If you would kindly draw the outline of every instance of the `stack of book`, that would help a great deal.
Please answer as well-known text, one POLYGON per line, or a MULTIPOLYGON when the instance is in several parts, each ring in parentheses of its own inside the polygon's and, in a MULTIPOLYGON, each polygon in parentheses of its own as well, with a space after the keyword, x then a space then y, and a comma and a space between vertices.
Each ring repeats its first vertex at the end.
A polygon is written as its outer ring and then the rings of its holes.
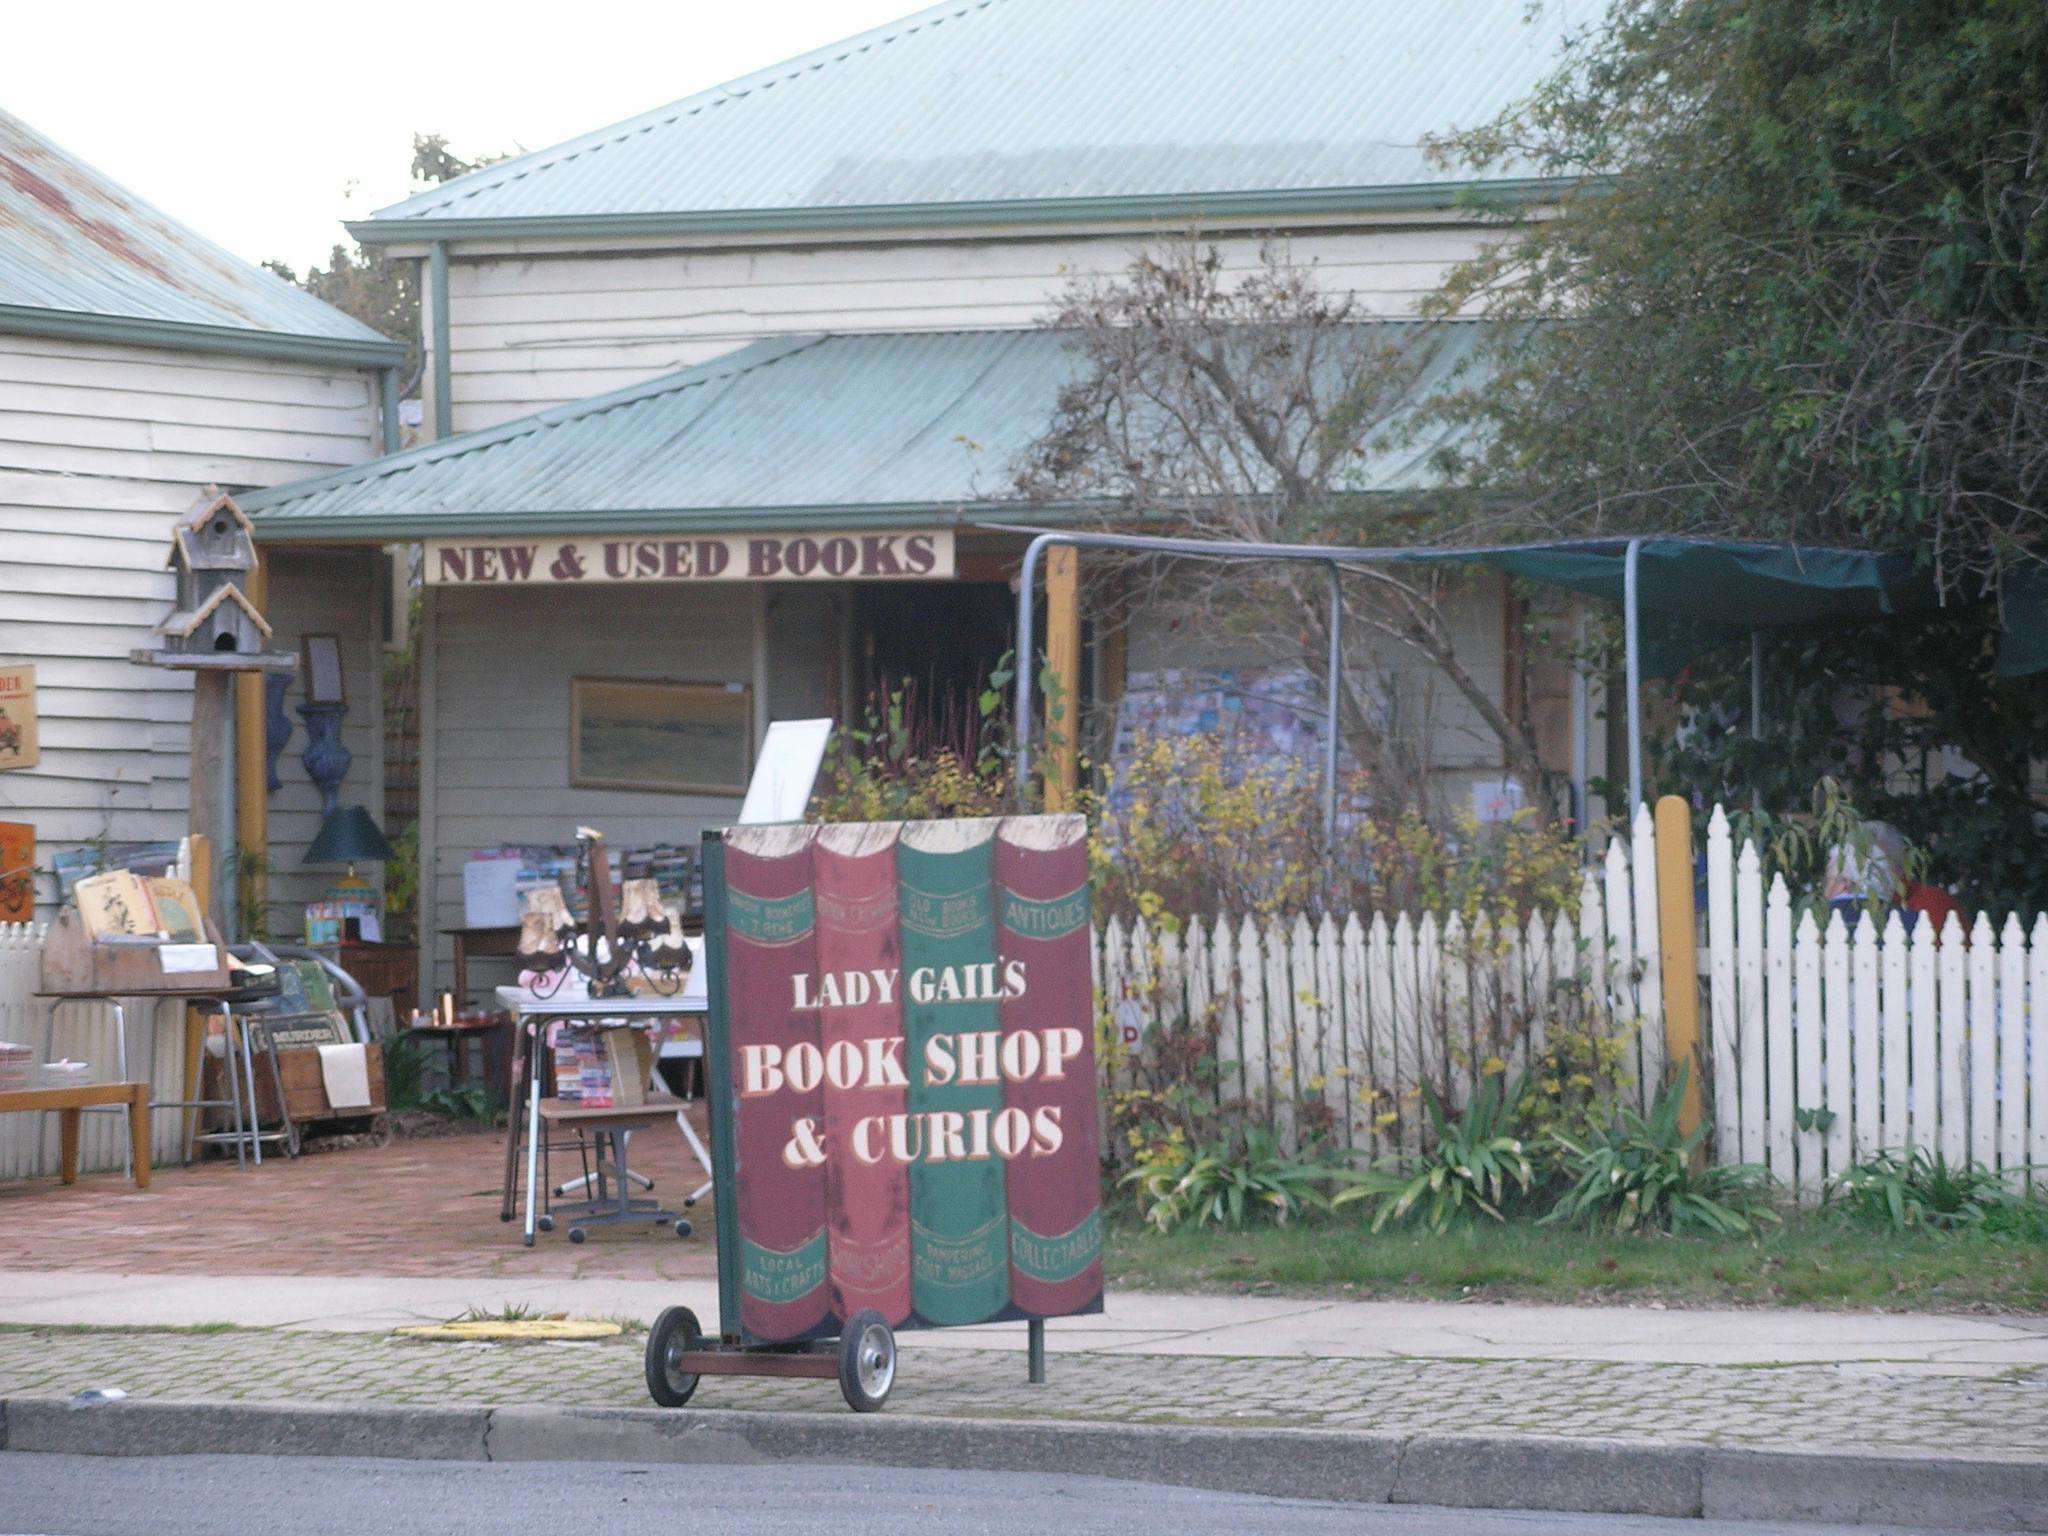
POLYGON ((94 939, 117 935, 154 935, 179 943, 206 942, 197 896, 188 883, 173 876, 145 877, 126 870, 115 870, 77 881, 73 892, 81 920, 94 939))
POLYGON ((555 1044, 556 1098, 588 1109, 637 1107, 645 1103, 653 1066, 653 1046, 640 1029, 628 1026, 563 1029, 555 1044))
POLYGON ((24 1091, 28 1088, 32 1064, 32 1052, 29 1046, 0 1041, 0 1093, 24 1091))
POLYGON ((565 1029, 558 1038, 555 1048, 556 1074, 556 1096, 566 1102, 575 1102, 586 1108, 611 1108, 611 1086, 607 1063, 592 1032, 580 1029, 565 1029))

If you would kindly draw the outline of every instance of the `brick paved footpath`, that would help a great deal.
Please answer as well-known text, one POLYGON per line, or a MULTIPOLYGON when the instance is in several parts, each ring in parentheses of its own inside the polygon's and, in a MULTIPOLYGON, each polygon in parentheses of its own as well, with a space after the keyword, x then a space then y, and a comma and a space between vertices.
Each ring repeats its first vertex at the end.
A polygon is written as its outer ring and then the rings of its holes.
MULTIPOLYGON (((1243 1425, 1440 1434, 1510 1434, 1771 1448, 1917 1452, 2048 1460, 2048 1370, 2022 1368, 1991 1378, 1885 1372, 1881 1367, 1795 1366, 1769 1368, 1558 1361, 1260 1359, 1181 1355, 1055 1354, 1047 1386, 1030 1387, 1017 1352, 950 1348, 905 1351, 891 1412, 946 1418, 1102 1420, 1125 1423, 1243 1425)), ((366 1404, 647 1406, 639 1337, 608 1343, 439 1343, 391 1337, 256 1329, 226 1331, 0 1328, 0 1396, 65 1397, 91 1387, 117 1387, 143 1398, 366 1404)), ((834 1383, 706 1378, 691 1407, 835 1411, 842 1406, 834 1383)))

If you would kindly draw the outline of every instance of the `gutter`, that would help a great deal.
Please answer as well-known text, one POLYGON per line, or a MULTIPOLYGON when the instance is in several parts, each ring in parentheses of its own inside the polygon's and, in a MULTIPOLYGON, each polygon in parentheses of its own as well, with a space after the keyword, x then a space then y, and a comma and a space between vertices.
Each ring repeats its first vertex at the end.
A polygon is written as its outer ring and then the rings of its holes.
POLYGON ((0 333, 324 364, 360 368, 393 368, 403 365, 405 349, 401 343, 385 340, 335 338, 11 305, 0 305, 0 333))
MULTIPOLYGON (((760 507, 721 507, 564 512, 544 510, 437 513, 427 509, 405 513, 296 518, 247 508, 258 541, 265 544, 357 542, 376 543, 437 539, 560 538, 795 531, 820 533, 883 529, 953 528, 981 533, 992 506, 987 503, 888 502, 760 507)), ((1058 523, 1101 518, 1107 509, 1103 503, 1015 504, 1035 519, 1058 523)))
POLYGON ((1351 213, 1438 212, 1468 208, 1475 198, 1519 205, 1550 201, 1582 183, 1578 177, 1532 177, 1390 186, 1141 194, 1119 196, 749 209, 483 217, 443 216, 379 217, 345 223, 350 234, 364 246, 420 241, 712 234, 750 234, 1023 226, 1053 223, 1176 222, 1204 219, 1284 218, 1351 213))

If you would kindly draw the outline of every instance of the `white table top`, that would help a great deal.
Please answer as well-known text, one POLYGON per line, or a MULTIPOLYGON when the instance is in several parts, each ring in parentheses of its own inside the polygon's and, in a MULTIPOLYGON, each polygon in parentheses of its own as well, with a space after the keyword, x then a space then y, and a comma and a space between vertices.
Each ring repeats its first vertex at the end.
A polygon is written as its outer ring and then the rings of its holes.
POLYGON ((543 997, 516 986, 501 986, 495 990, 501 1006, 520 1018, 656 1018, 698 1015, 706 1012, 706 999, 701 995, 693 997, 685 993, 669 996, 652 995, 602 999, 543 997))

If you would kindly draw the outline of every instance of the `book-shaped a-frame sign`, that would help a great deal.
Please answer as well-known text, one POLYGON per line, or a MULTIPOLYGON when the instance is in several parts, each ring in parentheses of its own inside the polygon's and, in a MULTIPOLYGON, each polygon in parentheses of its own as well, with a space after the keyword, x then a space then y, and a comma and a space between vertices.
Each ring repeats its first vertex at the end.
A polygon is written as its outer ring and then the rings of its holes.
POLYGON ((854 1313, 874 1309, 893 1327, 964 1325, 1101 1311, 1103 1282, 1097 1091, 1086 832, 1080 816, 1022 816, 951 821, 731 828, 705 838, 707 1046, 711 1081, 722 1335, 751 1345, 833 1336, 854 1313))

